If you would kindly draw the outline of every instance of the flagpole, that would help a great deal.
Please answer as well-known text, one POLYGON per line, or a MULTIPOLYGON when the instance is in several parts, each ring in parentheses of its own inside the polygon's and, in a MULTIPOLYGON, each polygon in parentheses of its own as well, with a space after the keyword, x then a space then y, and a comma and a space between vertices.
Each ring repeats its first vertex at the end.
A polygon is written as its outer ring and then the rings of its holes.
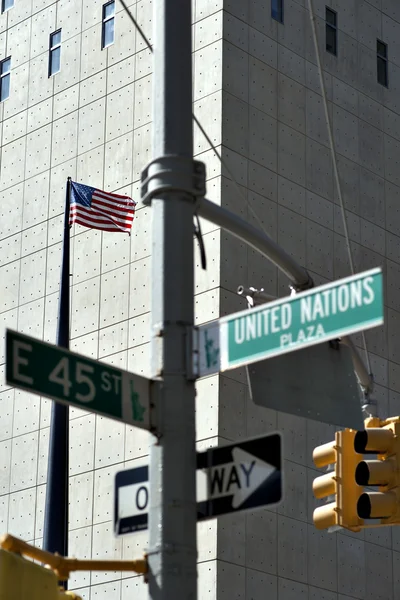
MULTIPOLYGON (((51 409, 51 418, 46 499, 43 546, 44 550, 51 552, 56 552, 63 556, 68 556, 68 496, 69 474, 69 407, 53 401, 51 409)), ((69 344, 70 297, 69 286, 70 254, 70 239, 69 216, 71 189, 71 178, 68 177, 67 184, 64 221, 64 231, 60 295, 59 303, 57 345, 69 349, 69 344)))

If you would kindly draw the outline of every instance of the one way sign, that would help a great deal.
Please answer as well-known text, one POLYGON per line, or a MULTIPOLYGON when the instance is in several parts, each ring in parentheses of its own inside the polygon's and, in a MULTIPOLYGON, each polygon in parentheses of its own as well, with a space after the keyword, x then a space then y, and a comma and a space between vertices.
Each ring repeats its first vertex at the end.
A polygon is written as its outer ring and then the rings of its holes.
MULTIPOLYGON (((227 446, 211 448, 204 452, 197 453, 197 520, 200 521, 220 515, 249 509, 253 510, 268 505, 276 504, 282 500, 281 440, 279 432, 227 446)), ((148 511, 150 498, 149 483, 149 468, 145 466, 117 473, 115 483, 114 527, 116 535, 120 535, 146 529, 148 525, 148 511)))

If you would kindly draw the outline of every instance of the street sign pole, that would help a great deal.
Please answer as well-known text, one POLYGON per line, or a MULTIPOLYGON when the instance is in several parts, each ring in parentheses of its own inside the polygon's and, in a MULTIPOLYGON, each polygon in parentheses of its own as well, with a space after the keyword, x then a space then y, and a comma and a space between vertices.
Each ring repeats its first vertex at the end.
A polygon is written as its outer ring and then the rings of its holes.
POLYGON ((152 376, 161 378, 161 397, 157 407, 158 419, 158 438, 150 449, 150 478, 151 502, 149 514, 150 536, 148 559, 149 565, 149 592, 151 600, 196 600, 197 588, 197 573, 195 472, 195 385, 187 376, 190 366, 188 355, 188 338, 194 324, 193 195, 190 190, 193 178, 191 11, 191 2, 187 0, 155 0, 154 7, 153 139, 153 160, 142 175, 142 199, 148 193, 152 202, 152 337, 151 348, 152 376))

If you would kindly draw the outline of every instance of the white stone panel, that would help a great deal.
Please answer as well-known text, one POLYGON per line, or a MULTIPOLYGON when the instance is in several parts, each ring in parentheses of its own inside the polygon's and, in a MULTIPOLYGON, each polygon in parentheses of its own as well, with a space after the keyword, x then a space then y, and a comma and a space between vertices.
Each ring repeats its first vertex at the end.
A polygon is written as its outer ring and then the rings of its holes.
POLYGON ((94 500, 93 507, 93 523, 95 524, 107 522, 114 519, 114 504, 115 482, 115 474, 122 469, 123 465, 119 464, 111 467, 103 468, 97 468, 94 472, 94 487, 93 496, 94 500))
POLYGON ((14 420, 13 425, 13 437, 19 436, 25 434, 35 431, 39 428, 39 420, 40 398, 39 396, 17 389, 15 392, 14 420))
POLYGON ((35 520, 35 509, 36 493, 34 488, 15 493, 10 495, 9 504, 8 532, 25 540, 31 540, 34 538, 35 520))
POLYGON ((133 173, 132 178, 134 182, 140 179, 143 167, 151 160, 152 134, 152 127, 148 125, 139 128, 134 131, 133 156, 133 173))
POLYGON ((49 39, 50 33, 54 32, 57 29, 56 24, 56 5, 53 4, 33 15, 31 22, 32 32, 30 48, 30 58, 32 58, 47 51, 49 47, 49 39))
POLYGON ((216 600, 217 598, 217 561, 206 561, 197 565, 197 588, 198 600, 216 600))
MULTIPOLYGON (((100 71, 106 67, 106 52, 100 51, 101 45, 101 26, 97 25, 83 31, 82 36, 81 59, 81 78, 86 78, 100 71)), ((99 22, 101 19, 101 13, 99 13, 99 22)))
POLYGON ((10 492, 18 491, 35 486, 37 481, 37 467, 38 445, 39 431, 35 432, 13 438, 12 443, 11 465, 10 484, 10 492))
POLYGON ((135 56, 131 56, 115 64, 108 67, 107 72, 107 89, 108 93, 112 92, 134 82, 135 80, 135 56))
POLYGON ((134 85, 134 128, 136 128, 151 122, 152 116, 152 76, 146 76, 137 80, 134 85))
POLYGON ((100 308, 100 327, 104 327, 113 323, 124 320, 128 317, 129 289, 129 266, 116 269, 107 273, 101 277, 100 308))
POLYGON ((243 101, 248 102, 249 98, 249 88, 248 84, 249 74, 249 56, 246 52, 225 41, 224 45, 223 78, 223 89, 227 91, 243 101))
POLYGON ((12 439, 0 442, 0 495, 9 494, 10 490, 10 475, 11 457, 12 439))
POLYGON ((10 142, 26 134, 27 124, 27 111, 25 110, 10 117, 3 122, 3 130, 2 143, 5 145, 10 142))
POLYGON ((130 84, 112 93, 107 96, 106 125, 106 140, 108 141, 127 133, 133 130, 134 86, 134 84, 130 84))
POLYGON ((85 527, 92 524, 93 514, 93 482, 94 476, 93 472, 87 472, 82 474, 70 477, 69 482, 69 526, 71 530, 85 527))
POLYGON ((152 55, 147 48, 135 54, 135 78, 138 79, 152 73, 153 68, 153 64, 152 55))
POLYGON ((99 356, 100 358, 126 349, 128 338, 128 321, 124 321, 101 329, 99 331, 99 356))
POLYGON ((42 250, 26 257, 21 260, 21 276, 20 299, 20 303, 26 303, 35 300, 44 296, 45 280, 45 269, 46 251, 42 250))
POLYGON ((84 282, 73 286, 72 291, 72 320, 71 335, 76 336, 88 333, 98 328, 99 310, 99 303, 100 281, 100 277, 96 277, 84 282))
MULTIPOLYGON (((154 438, 150 433, 143 429, 132 427, 127 425, 125 432, 125 452, 124 459, 129 460, 148 455, 150 451, 150 446, 154 438)), ((135 371, 134 365, 131 370, 135 371)))
POLYGON ((45 427, 44 429, 40 429, 39 436, 38 466, 37 484, 38 486, 47 482, 47 478, 48 461, 49 447, 50 431, 50 427, 45 427))
POLYGON ((146 343, 136 347, 128 351, 128 359, 127 370, 128 370, 145 377, 150 377, 152 373, 151 369, 150 356, 150 343, 146 343))
POLYGON ((76 111, 58 120, 53 123, 52 149, 51 160, 51 166, 53 167, 72 158, 76 155, 77 151, 78 125, 78 112, 76 111))
MULTIPOLYGON (((192 30, 194 49, 196 51, 221 39, 222 35, 223 14, 221 10, 197 22, 192 30)), ((229 26, 232 23, 233 17, 229 16, 226 20, 229 26)), ((242 24, 244 28, 246 26, 242 24)))
POLYGON ((54 82, 54 93, 58 92, 70 86, 79 81, 79 67, 81 48, 81 36, 76 36, 67 40, 62 43, 61 60, 61 70, 53 76, 54 82))
POLYGON ((62 37, 64 41, 80 33, 82 9, 82 4, 81 0, 59 0, 57 7, 57 25, 62 28, 62 37))
POLYGON ((2 189, 11 187, 24 180, 24 165, 26 142, 26 138, 24 137, 12 142, 4 146, 1 153, 1 167, 0 186, 2 189))
POLYGON ((26 173, 26 178, 31 177, 46 170, 50 167, 50 162, 51 142, 52 130, 51 125, 47 125, 27 136, 26 158, 27 162, 26 173))
MULTIPOLYGON (((115 38, 114 42, 107 50, 107 66, 117 63, 130 56, 134 55, 135 51, 136 39, 137 31, 135 26, 124 9, 115 16, 115 38)), ((129 9, 135 19, 136 13, 136 6, 134 5, 129 9)))
POLYGON ((80 155, 77 159, 77 180, 86 184, 91 185, 96 188, 101 188, 101 183, 103 178, 104 162, 104 146, 98 146, 90 151, 80 155))
POLYGON ((20 258, 21 254, 21 241, 22 235, 18 234, 7 237, 3 240, 0 241, 0 266, 2 266, 20 258))
POLYGON ((100 231, 85 229, 80 234, 74 237, 74 256, 72 272, 73 274, 73 283, 79 283, 100 274, 101 247, 102 235, 100 231))
MULTIPOLYGON (((116 538, 114 535, 112 522, 102 523, 103 524, 94 525, 93 532, 92 559, 114 559, 119 560, 122 556, 122 537, 116 538)), ((114 572, 92 572, 91 577, 91 584, 94 585, 110 581, 121 579, 121 573, 116 571, 114 572)))
POLYGON ((24 191, 23 224, 23 227, 30 227, 36 224, 41 223, 47 219, 48 213, 48 201, 49 175, 48 171, 46 171, 27 180, 25 180, 24 191))
POLYGON ((105 99, 102 98, 87 105, 79 110, 79 127, 78 150, 79 154, 84 152, 103 143, 104 141, 105 117, 105 99))
POLYGON ((2 283, 1 311, 6 311, 17 306, 19 285, 20 267, 20 263, 16 261, 14 262, 0 267, 0 276, 2 283))
POLYGON ((29 106, 31 106, 42 101, 43 101, 51 96, 53 92, 53 78, 48 78, 48 53, 47 52, 37 56, 30 61, 29 76, 29 106))
POLYGON ((96 428, 95 451, 95 469, 124 461, 124 446, 125 424, 100 416, 96 416, 96 428))
POLYGON ((198 100, 221 89, 222 55, 222 42, 218 41, 196 52, 194 56, 194 100, 198 100))
POLYGON ((12 436, 13 417, 14 407, 14 389, 9 390, 1 393, 0 396, 0 412, 1 416, 0 423, 0 441, 9 440, 12 436))
POLYGON ((87 472, 93 469, 94 463, 95 423, 95 417, 92 413, 86 416, 71 420, 70 425, 70 447, 69 472, 71 476, 87 472))
POLYGON ((58 243, 47 247, 46 279, 46 294, 50 294, 57 293, 60 288, 61 277, 62 255, 62 243, 58 243))
MULTIPOLYGON (((79 559, 91 559, 92 527, 84 527, 76 530, 69 531, 68 542, 69 552, 69 556, 74 557, 79 557, 79 559)), ((71 573, 68 586, 69 590, 76 590, 76 588, 82 587, 90 584, 90 572, 81 571, 71 573)))
POLYGON ((43 223, 25 230, 21 237, 22 237, 21 257, 31 253, 36 252, 46 247, 47 239, 47 223, 43 223))
POLYGON ((104 96, 106 92, 106 71, 102 71, 81 81, 80 86, 80 93, 79 102, 80 108, 95 101, 98 100, 104 96))
MULTIPOLYGON (((138 0, 136 7, 136 19, 139 26, 143 31, 150 44, 154 43, 153 30, 153 4, 152 0, 138 0)), ((150 54, 147 45, 141 36, 137 34, 136 41, 136 53, 144 49, 146 52, 150 54)))
POLYGON ((118 189, 132 181, 132 161, 133 143, 132 134, 128 134, 117 138, 107 143, 105 149, 105 170, 104 174, 106 187, 111 191, 118 189))
POLYGON ((64 116, 69 113, 77 110, 79 103, 79 84, 76 84, 60 92, 54 96, 54 119, 58 119, 64 116))

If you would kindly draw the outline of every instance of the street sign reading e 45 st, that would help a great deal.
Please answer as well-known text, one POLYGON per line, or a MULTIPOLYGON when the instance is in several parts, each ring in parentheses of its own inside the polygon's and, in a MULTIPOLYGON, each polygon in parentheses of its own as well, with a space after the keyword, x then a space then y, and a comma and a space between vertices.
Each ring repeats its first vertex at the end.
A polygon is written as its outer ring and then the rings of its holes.
POLYGON ((150 380, 135 374, 120 370, 92 359, 87 358, 64 349, 13 331, 7 330, 6 337, 6 380, 8 384, 42 396, 100 414, 145 429, 150 429, 150 380))
POLYGON ((197 370, 200 376, 237 367, 306 347, 383 324, 383 280, 381 268, 377 268, 284 298, 227 316, 199 328, 198 347, 199 364, 197 370))

